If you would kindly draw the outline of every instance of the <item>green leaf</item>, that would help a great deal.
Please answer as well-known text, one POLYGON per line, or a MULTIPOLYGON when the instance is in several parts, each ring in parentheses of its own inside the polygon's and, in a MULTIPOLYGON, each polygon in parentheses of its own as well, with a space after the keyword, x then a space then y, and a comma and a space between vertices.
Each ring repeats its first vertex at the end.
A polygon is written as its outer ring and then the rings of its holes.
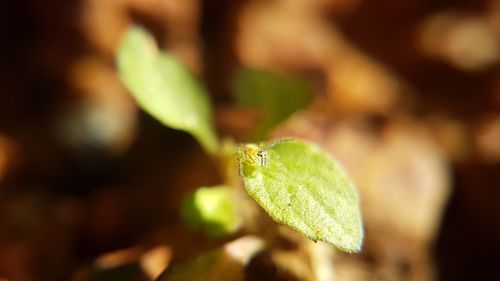
POLYGON ((210 103, 206 92, 198 81, 182 62, 172 55, 158 50, 153 38, 147 31, 139 27, 131 27, 126 32, 119 47, 117 56, 119 75, 138 103, 144 110, 168 127, 185 131, 193 135, 209 153, 215 153, 217 146, 217 138, 212 126, 212 115, 210 103))
POLYGON ((331 244, 346 252, 355 252, 361 249, 363 237, 362 223, 358 196, 353 184, 341 167, 330 157, 316 146, 305 141, 288 139, 261 145, 249 144, 241 145, 238 151, 238 158, 240 173, 247 191, 270 216, 276 221, 287 225, 314 241, 320 240, 331 244))
POLYGON ((309 103, 311 92, 311 86, 308 80, 298 77, 279 74, 261 70, 249 69, 244 68, 239 71, 234 79, 233 88, 237 101, 242 105, 261 108, 264 113, 264 120, 257 126, 255 134, 257 139, 262 139, 268 131, 278 124, 284 121, 292 114, 296 111, 305 107, 309 103))
POLYGON ((230 188, 223 186, 216 186, 212 187, 202 187, 187 196, 183 202, 182 207, 182 216, 187 225, 194 230, 201 230, 210 236, 216 237, 231 234, 237 231, 240 227, 241 223, 233 195, 230 188))

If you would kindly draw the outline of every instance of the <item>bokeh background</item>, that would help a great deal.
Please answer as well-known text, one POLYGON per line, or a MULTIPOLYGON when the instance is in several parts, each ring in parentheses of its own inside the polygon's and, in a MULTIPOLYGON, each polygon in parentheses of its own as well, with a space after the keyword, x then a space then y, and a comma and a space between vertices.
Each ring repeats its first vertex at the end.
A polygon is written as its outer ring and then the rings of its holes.
POLYGON ((306 79, 312 86, 310 103, 270 131, 267 137, 294 136, 311 140, 333 154, 343 163, 360 189, 367 236, 363 253, 338 257, 335 266, 337 280, 499 280, 500 214, 500 0, 258 0, 230 1, 216 0, 31 0, 0 2, 0 280, 19 281, 44 280, 113 280, 118 277, 104 270, 121 264, 140 265, 120 267, 129 280, 150 280, 171 263, 213 248, 218 243, 185 229, 177 213, 184 194, 198 186, 217 184, 220 180, 214 165, 191 136, 165 127, 139 109, 118 78, 115 63, 115 52, 126 26, 139 23, 153 33, 161 47, 178 56, 201 80, 209 90, 215 113, 215 126, 220 134, 241 141, 251 140, 253 130, 266 112, 240 104, 235 96, 234 78, 243 67, 306 79))

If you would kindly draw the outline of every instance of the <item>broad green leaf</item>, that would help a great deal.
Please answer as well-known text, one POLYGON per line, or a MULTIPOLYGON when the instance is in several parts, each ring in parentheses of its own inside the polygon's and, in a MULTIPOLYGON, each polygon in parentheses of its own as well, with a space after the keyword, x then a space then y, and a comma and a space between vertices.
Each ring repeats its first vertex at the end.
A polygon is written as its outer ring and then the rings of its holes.
POLYGON ((233 84, 233 91, 238 102, 243 105, 262 108, 264 115, 264 120, 257 126, 255 134, 257 139, 262 139, 268 131, 278 124, 284 121, 292 114, 296 111, 305 107, 309 103, 311 92, 311 86, 308 80, 300 77, 290 76, 259 70, 245 68, 238 71, 233 84))
POLYGON ((117 57, 120 77, 141 107, 143 109, 165 125, 169 127, 185 131, 193 135, 209 153, 214 153, 217 148, 217 139, 212 126, 212 116, 211 107, 206 92, 198 81, 182 62, 172 55, 158 50, 153 38, 147 31, 138 27, 131 27, 126 32, 119 47, 117 57))
POLYGON ((194 192, 188 195, 183 202, 182 207, 182 216, 187 225, 194 230, 201 230, 210 236, 216 237, 231 234, 235 232, 239 229, 241 223, 234 198, 230 188, 223 186, 216 186, 212 187, 203 187, 199 188, 194 192))
POLYGON ((343 170, 331 157, 314 145, 300 140, 293 140, 289 139, 267 144, 249 144, 241 145, 238 151, 238 159, 240 171, 246 190, 275 221, 285 224, 298 231, 313 241, 321 240, 331 244, 344 251, 355 252, 361 249, 363 237, 362 223, 358 196, 354 186, 343 170))

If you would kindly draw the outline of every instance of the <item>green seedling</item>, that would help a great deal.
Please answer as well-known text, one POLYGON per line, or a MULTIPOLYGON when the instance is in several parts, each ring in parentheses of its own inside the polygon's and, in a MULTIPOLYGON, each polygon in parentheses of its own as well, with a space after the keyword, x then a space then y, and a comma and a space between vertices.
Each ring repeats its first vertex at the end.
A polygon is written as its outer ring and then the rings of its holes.
MULTIPOLYGON (((247 192, 276 222, 287 225, 314 241, 320 240, 331 244, 344 251, 355 252, 361 249, 363 233, 358 196, 353 184, 337 162, 316 146, 305 141, 289 139, 260 144, 242 144, 233 153, 239 166, 240 174, 247 192)), ((219 147, 219 141, 212 125, 212 116, 210 104, 205 90, 192 73, 175 57, 165 52, 158 50, 151 35, 140 27, 131 27, 126 33, 118 51, 118 70, 121 78, 140 106, 144 110, 168 127, 185 131, 195 137, 207 152, 215 156, 224 152, 219 147)), ((186 199, 183 211, 185 220, 193 229, 200 229, 211 235, 222 235, 236 232, 239 226, 238 213, 233 208, 230 197, 222 187, 210 188, 203 187, 186 199)), ((291 112, 287 112, 271 115, 272 119, 262 130, 268 130, 271 123, 281 122, 291 112)), ((267 111, 276 107, 276 99, 263 96, 262 104, 269 104, 267 111)), ((307 99, 302 98, 293 108, 299 108, 307 99)), ((244 92, 244 83, 239 82, 239 92, 244 92)), ((247 74, 253 79, 260 79, 261 75, 247 74)), ((275 85, 270 82, 257 85, 275 85)))

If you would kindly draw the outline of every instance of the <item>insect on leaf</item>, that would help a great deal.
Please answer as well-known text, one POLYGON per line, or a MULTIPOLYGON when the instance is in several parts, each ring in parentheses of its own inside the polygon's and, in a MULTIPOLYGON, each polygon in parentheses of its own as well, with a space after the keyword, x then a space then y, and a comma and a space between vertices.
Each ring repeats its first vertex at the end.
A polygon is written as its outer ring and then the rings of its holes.
POLYGON ((238 158, 240 173, 243 179, 246 190, 275 221, 288 225, 313 241, 321 240, 333 245, 346 252, 355 252, 361 249, 363 237, 363 230, 358 195, 353 184, 341 167, 327 154, 314 145, 305 141, 288 139, 266 144, 245 144, 240 146, 238 150, 238 158))
POLYGON ((181 61, 174 56, 166 52, 162 52, 158 50, 153 38, 148 32, 139 27, 131 27, 125 33, 118 50, 117 58, 120 77, 141 107, 143 109, 165 125, 172 128, 182 130, 193 135, 209 153, 214 153, 217 148, 217 139, 212 126, 212 116, 210 104, 206 92, 199 82, 181 61))

